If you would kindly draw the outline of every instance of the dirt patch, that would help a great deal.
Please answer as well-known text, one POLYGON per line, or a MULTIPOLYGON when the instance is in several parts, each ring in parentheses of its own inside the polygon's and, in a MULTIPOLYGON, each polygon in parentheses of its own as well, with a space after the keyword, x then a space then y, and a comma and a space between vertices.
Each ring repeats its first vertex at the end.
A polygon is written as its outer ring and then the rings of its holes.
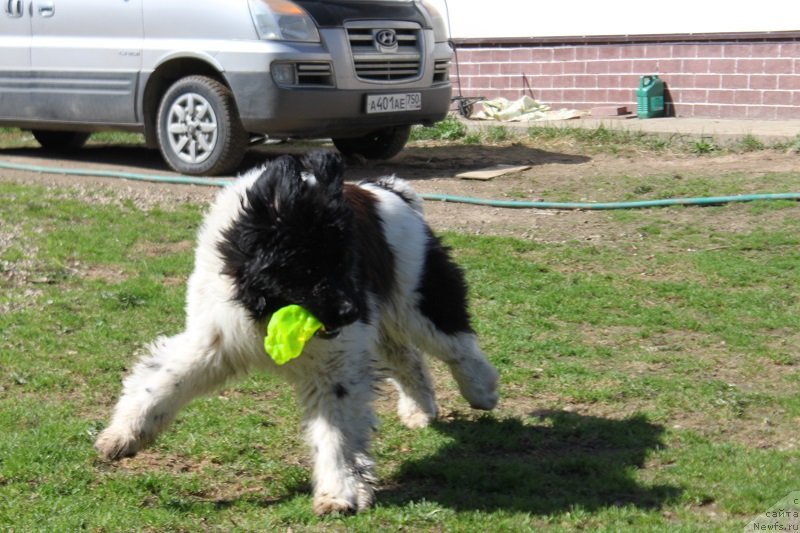
POLYGON ((137 242, 133 249, 135 254, 147 257, 154 257, 171 254, 187 252, 193 250, 195 243, 192 241, 184 240, 177 242, 164 242, 142 241, 137 242))
MULTIPOLYGON (((604 154, 587 155, 568 143, 562 142, 546 146, 518 143, 495 146, 446 145, 431 143, 411 145, 396 158, 387 162, 350 162, 347 178, 357 180, 392 174, 410 181, 419 192, 508 200, 605 201, 648 198, 630 197, 653 177, 673 180, 685 189, 698 177, 719 176, 721 192, 728 181, 735 180, 742 192, 770 192, 770 174, 795 172, 800 162, 798 154, 774 151, 704 156, 676 154, 633 153, 623 156, 604 154), (530 165, 528 170, 486 181, 471 181, 454 178, 457 173, 493 166, 497 164, 530 165)), ((543 242, 589 241, 610 243, 633 242, 641 238, 640 227, 632 224, 627 226, 608 212, 586 211, 551 211, 524 209, 506 209, 430 201, 425 204, 426 216, 436 230, 453 230, 472 234, 507 235, 543 242)), ((156 184, 136 181, 1 170, 0 180, 34 183, 47 187, 67 187, 70 195, 94 202, 130 202, 144 210, 157 206, 167 209, 185 202, 208 204, 218 192, 218 188, 192 185, 156 184)), ((5 159, 16 163, 169 175, 157 152, 137 147, 92 146, 68 160, 45 160, 37 149, 0 150, 5 159)), ((668 212, 670 221, 680 223, 683 217, 713 230, 746 231, 748 223, 735 209, 723 212, 698 209, 687 216, 676 210, 652 210, 656 216, 668 212)), ((311 148, 280 145, 251 150, 242 166, 243 170, 284 153, 300 153, 311 148)))

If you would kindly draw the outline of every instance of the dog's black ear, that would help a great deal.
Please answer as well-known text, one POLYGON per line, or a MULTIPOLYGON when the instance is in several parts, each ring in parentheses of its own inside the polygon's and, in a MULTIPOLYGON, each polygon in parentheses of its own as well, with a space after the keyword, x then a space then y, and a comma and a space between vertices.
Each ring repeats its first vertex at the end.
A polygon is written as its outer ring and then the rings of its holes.
POLYGON ((332 193, 337 193, 341 192, 343 186, 344 162, 341 156, 338 152, 327 150, 319 150, 307 154, 303 159, 303 164, 316 178, 318 183, 326 187, 332 193))
POLYGON ((255 211, 264 214, 272 212, 277 219, 282 210, 290 209, 300 190, 303 185, 303 181, 300 174, 301 170, 296 159, 290 156, 281 156, 267 163, 262 173, 253 185, 247 192, 249 203, 255 211))

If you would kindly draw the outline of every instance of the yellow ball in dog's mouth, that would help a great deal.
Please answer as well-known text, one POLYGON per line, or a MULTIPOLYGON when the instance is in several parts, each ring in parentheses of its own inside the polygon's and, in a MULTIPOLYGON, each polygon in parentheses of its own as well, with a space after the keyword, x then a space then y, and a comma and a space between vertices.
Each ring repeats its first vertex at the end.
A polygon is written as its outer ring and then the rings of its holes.
POLYGON ((312 315, 312 314, 301 306, 292 304, 279 309, 272 315, 268 324, 264 344, 265 350, 278 365, 282 365, 301 354, 305 344, 323 324, 312 315))

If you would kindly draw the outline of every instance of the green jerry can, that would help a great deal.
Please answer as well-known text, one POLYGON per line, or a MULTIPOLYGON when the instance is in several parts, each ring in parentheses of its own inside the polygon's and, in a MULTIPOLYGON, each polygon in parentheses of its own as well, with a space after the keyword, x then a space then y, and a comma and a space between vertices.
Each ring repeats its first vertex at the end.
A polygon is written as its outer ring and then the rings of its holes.
POLYGON ((640 77, 640 85, 636 92, 637 96, 637 118, 650 118, 664 116, 665 111, 664 102, 664 82, 655 75, 644 75, 640 77))

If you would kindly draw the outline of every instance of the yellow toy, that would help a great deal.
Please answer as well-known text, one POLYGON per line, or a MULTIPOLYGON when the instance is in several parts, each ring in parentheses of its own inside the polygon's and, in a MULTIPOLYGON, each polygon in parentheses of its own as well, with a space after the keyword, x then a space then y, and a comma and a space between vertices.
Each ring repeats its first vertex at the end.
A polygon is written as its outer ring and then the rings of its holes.
POLYGON ((298 305, 288 305, 276 311, 272 316, 268 324, 264 344, 265 350, 278 365, 282 365, 300 355, 307 340, 311 338, 322 325, 310 312, 298 305))

